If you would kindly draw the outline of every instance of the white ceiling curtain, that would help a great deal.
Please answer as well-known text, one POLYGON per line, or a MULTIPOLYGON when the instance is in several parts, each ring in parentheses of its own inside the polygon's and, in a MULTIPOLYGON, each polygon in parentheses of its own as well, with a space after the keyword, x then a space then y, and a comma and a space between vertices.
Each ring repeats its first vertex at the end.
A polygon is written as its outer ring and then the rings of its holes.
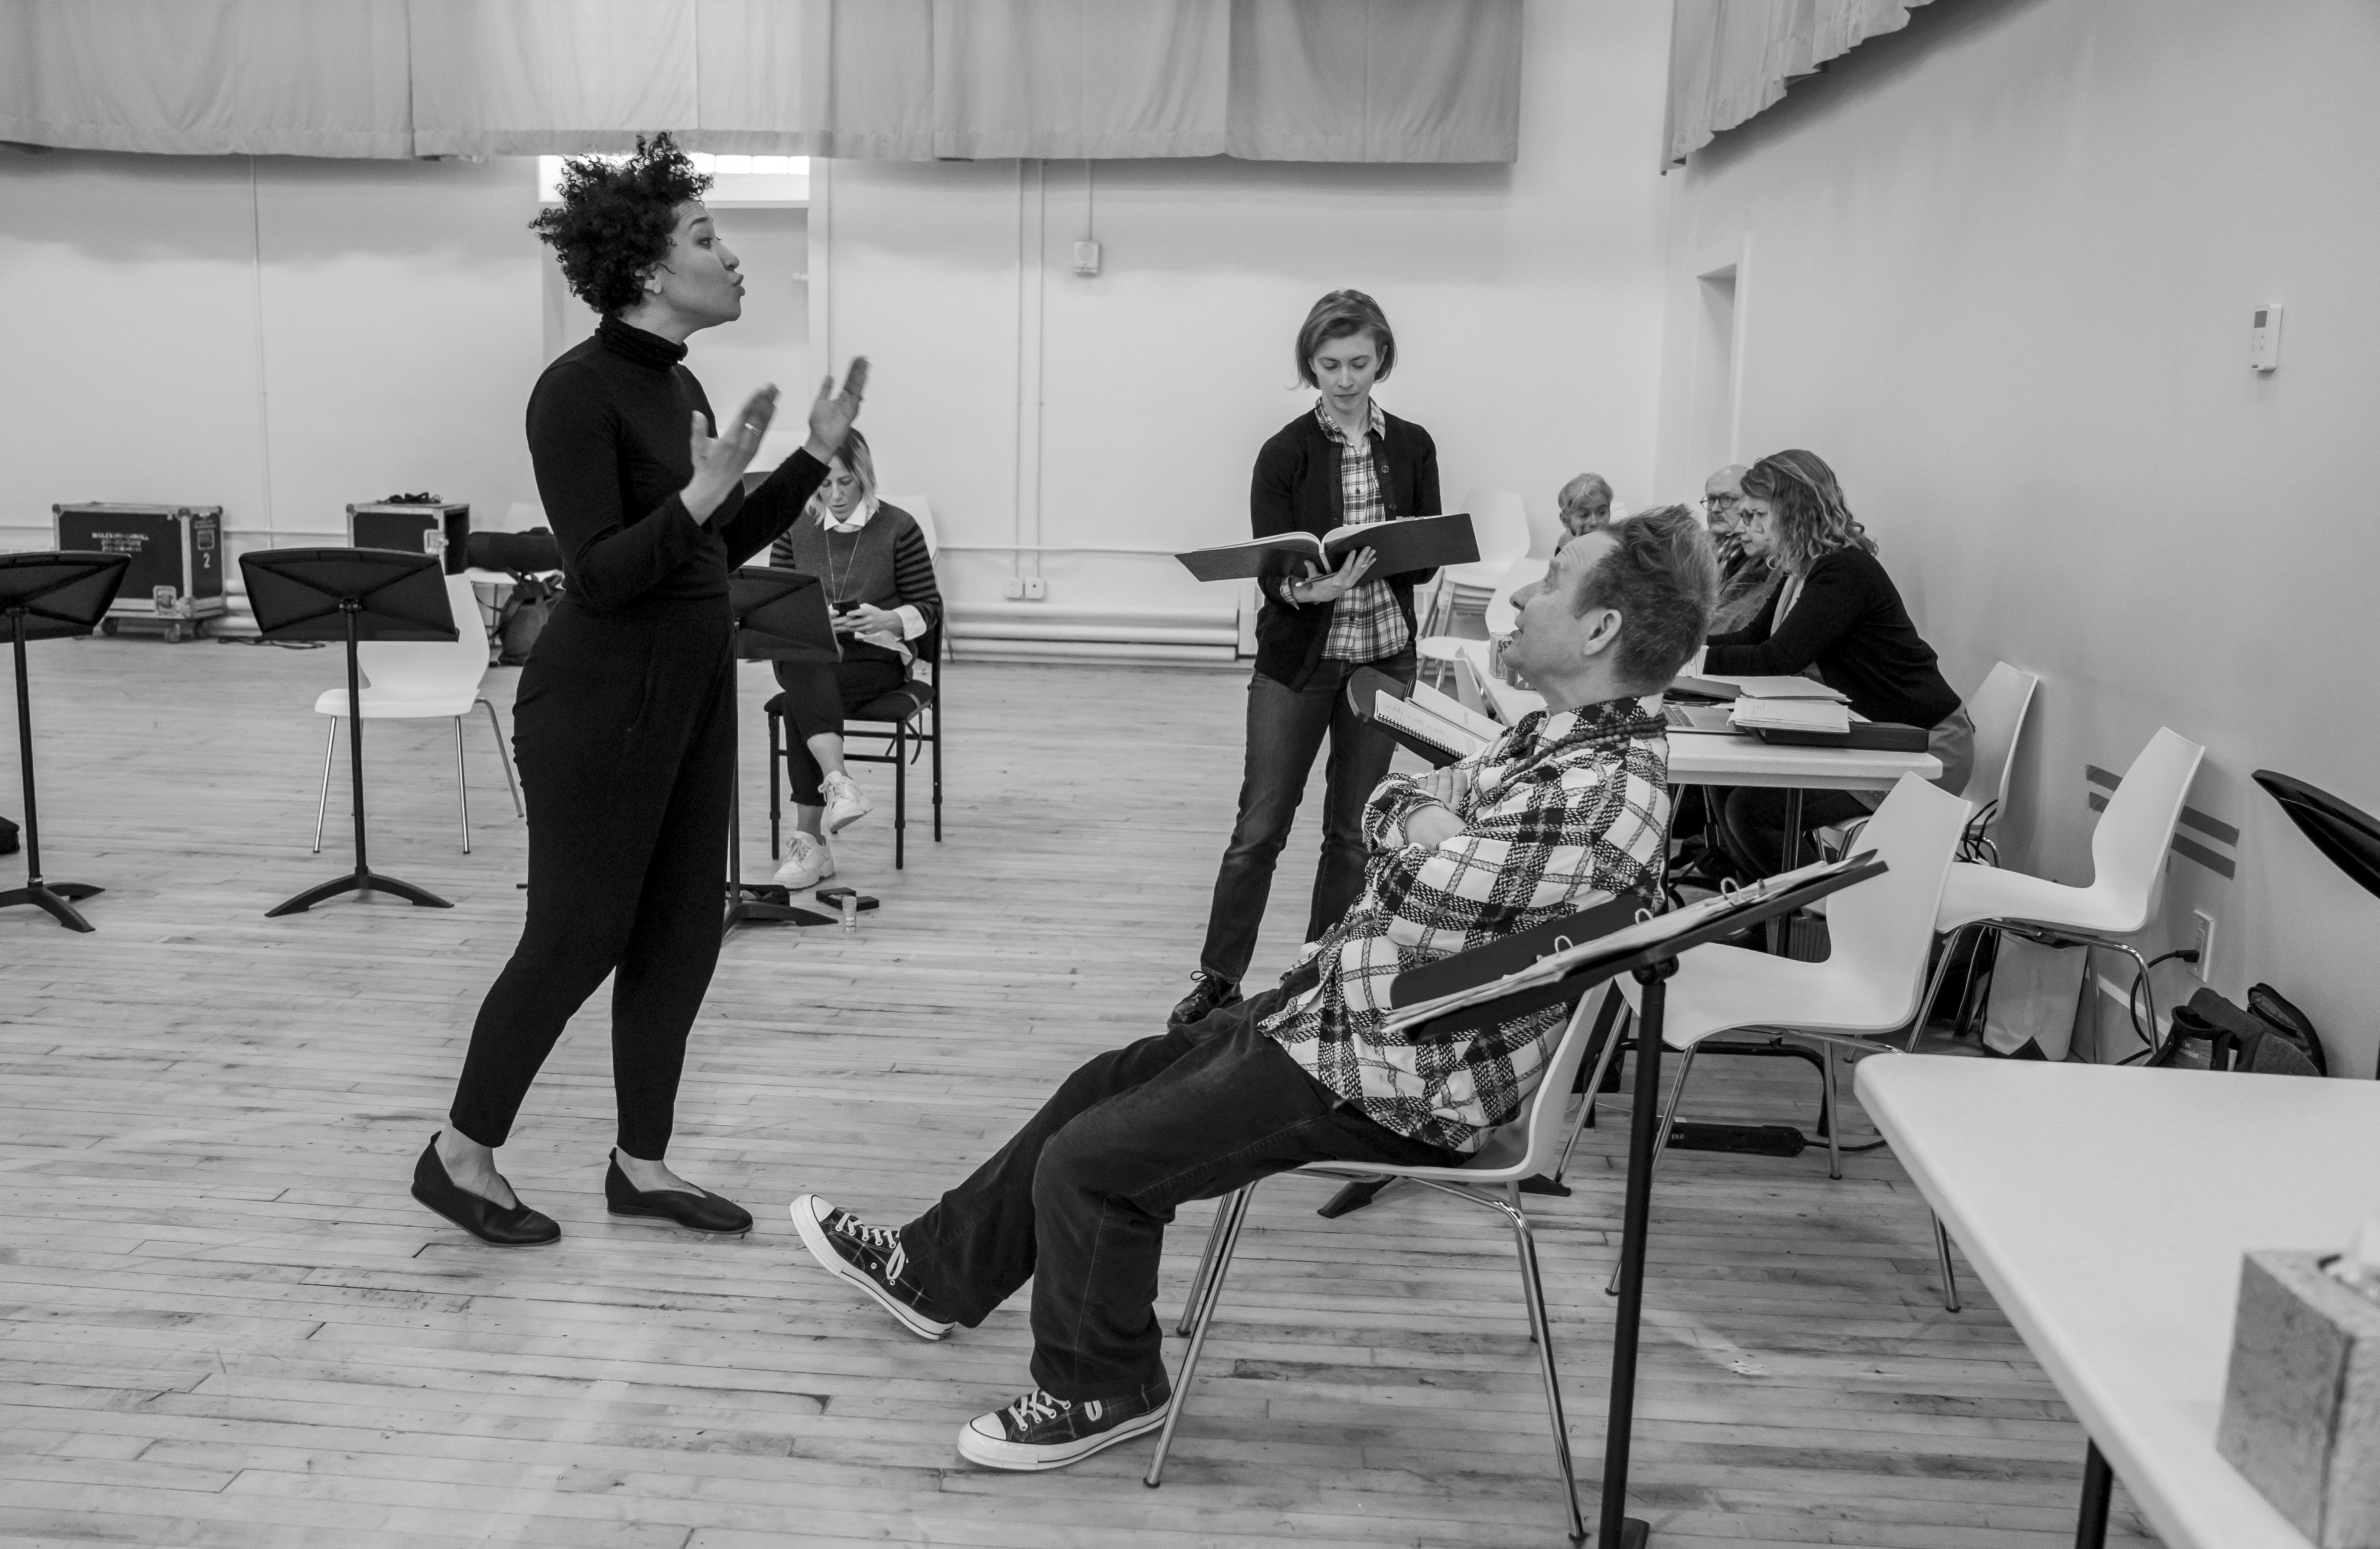
POLYGON ((405 0, 0 0, 0 139, 62 148, 192 154, 287 154, 331 157, 406 157, 415 154, 405 0))
POLYGON ((273 152, 319 156, 558 153, 627 150, 639 133, 669 128, 691 150, 877 159, 1177 157, 1223 155, 1267 160, 1494 162, 1516 158, 1522 0, 0 0, 0 138, 54 145, 181 153, 273 152))
POLYGON ((1791 79, 1814 73, 1822 63, 1847 53, 1869 37, 1898 30, 1909 24, 1909 13, 1930 0, 1674 0, 1663 165, 1677 165, 1721 131, 1742 123, 1782 99, 1791 79))

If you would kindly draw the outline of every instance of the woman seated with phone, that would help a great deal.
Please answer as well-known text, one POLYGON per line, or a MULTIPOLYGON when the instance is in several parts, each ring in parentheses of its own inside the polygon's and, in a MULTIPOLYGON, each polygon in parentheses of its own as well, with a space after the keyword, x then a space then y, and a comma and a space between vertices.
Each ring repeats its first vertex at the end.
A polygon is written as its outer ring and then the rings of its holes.
POLYGON ((820 577, 844 655, 836 663, 776 663, 789 732, 787 756, 796 829, 774 881, 790 889, 807 888, 834 876, 836 867, 826 839, 866 815, 871 807, 844 763, 844 718, 905 684, 915 653, 909 645, 937 625, 942 610, 931 558, 921 528, 910 514, 879 501, 871 454, 864 437, 855 430, 830 463, 826 478, 792 527, 771 549, 771 564, 820 577))

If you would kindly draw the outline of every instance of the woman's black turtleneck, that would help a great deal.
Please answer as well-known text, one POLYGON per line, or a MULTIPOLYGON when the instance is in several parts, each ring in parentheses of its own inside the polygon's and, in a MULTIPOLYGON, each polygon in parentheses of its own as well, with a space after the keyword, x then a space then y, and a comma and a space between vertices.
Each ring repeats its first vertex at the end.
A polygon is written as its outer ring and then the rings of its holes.
POLYGON ((693 519, 679 496, 693 474, 689 426, 696 412, 716 430, 703 388, 682 363, 686 348, 606 315, 592 337, 558 357, 542 374, 528 402, 527 430, 539 490, 560 549, 570 603, 599 613, 646 617, 726 614, 727 573, 762 551, 796 518, 827 470, 806 451, 797 451, 755 490, 731 493, 703 524, 693 519))

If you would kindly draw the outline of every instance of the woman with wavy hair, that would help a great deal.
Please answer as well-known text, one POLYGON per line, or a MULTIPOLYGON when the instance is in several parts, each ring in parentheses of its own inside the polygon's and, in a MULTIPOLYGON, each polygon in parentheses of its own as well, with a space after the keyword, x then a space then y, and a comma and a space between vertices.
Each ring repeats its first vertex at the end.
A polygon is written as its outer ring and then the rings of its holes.
MULTIPOLYGON (((1963 790, 1972 767, 1973 729, 1959 696, 1938 672, 1937 654, 1914 628, 1893 581, 1876 558, 1877 545, 1852 512, 1832 469, 1813 452, 1796 449, 1764 457, 1743 475, 1737 521, 1745 551, 1766 557, 1781 578, 1748 627, 1710 636, 1701 671, 1724 675, 1809 674, 1847 695, 1852 708, 1870 720, 1900 722, 1929 729, 1929 747, 1944 768, 1935 783, 1956 794, 1963 790)), ((1771 876, 1782 864, 1786 796, 1782 790, 1739 788, 1730 793, 1722 807, 1722 841, 1736 866, 1748 877, 1771 876)), ((1847 792, 1804 792, 1802 820, 1812 829, 1855 818, 1873 809, 1874 799, 1847 792)))
POLYGON ((560 1228, 518 1200, 494 1163, 531 1083, 571 1017, 607 976, 613 978, 612 1047, 619 1129, 603 1185, 611 1212, 723 1235, 750 1229, 748 1212, 677 1177, 664 1163, 687 1036, 715 965, 736 743, 728 573, 776 539, 796 518, 851 431, 867 379, 866 360, 855 360, 839 395, 830 376, 809 411, 808 442, 747 496, 740 483, 774 412, 776 388, 764 385, 722 429, 684 360, 690 333, 739 318, 744 280, 700 199, 709 183, 664 134, 619 163, 591 157, 566 162, 561 204, 532 223, 556 254, 572 291, 602 316, 594 335, 548 366, 528 399, 527 430, 538 488, 560 548, 566 589, 518 679, 514 739, 528 806, 529 878, 525 931, 479 1011, 449 1121, 419 1159, 412 1192, 425 1205, 492 1246, 528 1246, 558 1240, 560 1228))

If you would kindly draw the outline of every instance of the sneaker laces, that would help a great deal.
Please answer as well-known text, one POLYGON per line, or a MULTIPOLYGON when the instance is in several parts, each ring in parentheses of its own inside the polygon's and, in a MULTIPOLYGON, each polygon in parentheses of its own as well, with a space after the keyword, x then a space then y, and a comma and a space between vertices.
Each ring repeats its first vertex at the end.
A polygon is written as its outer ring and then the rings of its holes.
POLYGON ((1071 1410, 1073 1402, 1054 1397, 1038 1388, 1015 1400, 1007 1411, 1020 1431, 1038 1422, 1052 1420, 1071 1410))
POLYGON ((899 1256, 902 1247, 896 1228, 872 1228, 849 1211, 838 1210, 828 1223, 828 1229, 841 1234, 880 1253, 899 1256))

